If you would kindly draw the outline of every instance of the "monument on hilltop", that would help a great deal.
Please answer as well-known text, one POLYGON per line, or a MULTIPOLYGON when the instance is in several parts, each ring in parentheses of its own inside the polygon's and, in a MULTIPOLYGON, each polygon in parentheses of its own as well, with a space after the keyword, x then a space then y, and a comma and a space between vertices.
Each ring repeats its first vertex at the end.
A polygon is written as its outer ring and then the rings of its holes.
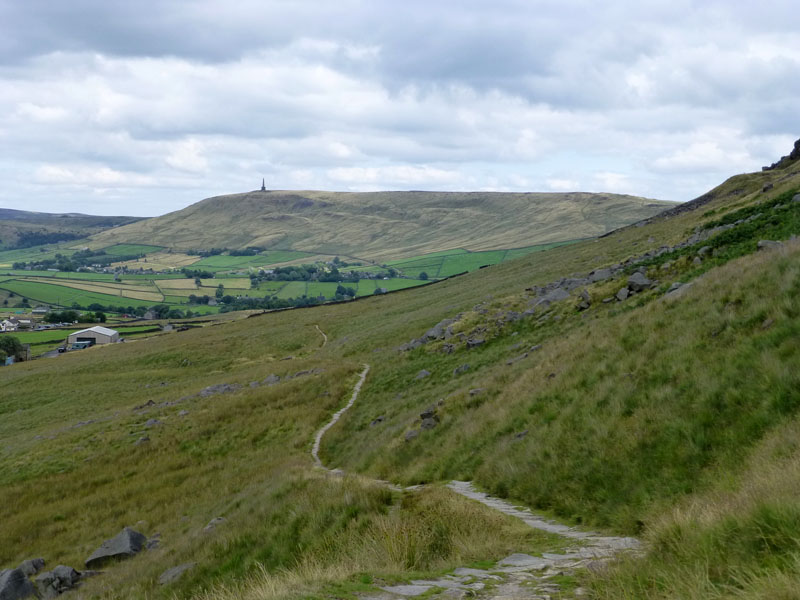
POLYGON ((262 178, 262 184, 261 189, 260 191, 264 192, 266 191, 265 184, 265 180, 266 179, 262 178))

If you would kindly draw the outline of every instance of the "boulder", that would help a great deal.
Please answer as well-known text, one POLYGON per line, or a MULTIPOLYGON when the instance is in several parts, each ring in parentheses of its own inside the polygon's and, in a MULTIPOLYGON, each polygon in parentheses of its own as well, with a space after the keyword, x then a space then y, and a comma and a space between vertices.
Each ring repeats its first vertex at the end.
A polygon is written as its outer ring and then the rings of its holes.
POLYGON ((139 438, 134 443, 135 446, 140 446, 146 444, 150 442, 150 440, 149 436, 143 436, 139 438))
POLYGON ((159 420, 154 418, 150 418, 152 419, 148 419, 145 423, 144 426, 148 428, 163 425, 163 423, 159 420))
POLYGON ((645 290, 649 288, 652 282, 645 275, 640 272, 634 272, 628 279, 628 289, 635 292, 639 292, 645 290))
POLYGON ((408 442, 414 439, 419 436, 419 431, 417 430, 411 430, 406 433, 404 438, 406 442, 408 442))
MULTIPOLYGON (((540 298, 540 302, 545 301, 549 303, 551 302, 562 301, 568 299, 570 295, 567 290, 560 287, 550 291, 540 298)), ((579 281, 577 280, 570 280, 573 281, 579 281)), ((578 288, 578 285, 574 286, 578 288)))
POLYGON ((441 348, 441 352, 447 354, 451 354, 455 349, 455 345, 453 344, 448 343, 444 343, 441 348))
POLYGON ((464 364, 459 366, 454 369, 453 374, 455 376, 462 374, 466 372, 470 369, 470 365, 468 364, 464 364))
POLYGON ((20 568, 15 569, 0 571, 0 600, 18 600, 34 596, 35 590, 33 585, 25 574, 20 568))
POLYGON ((81 578, 81 574, 71 567, 67 566, 59 565, 52 571, 39 574, 35 581, 38 594, 40 598, 45 599, 54 598, 75 587, 79 582, 81 578))
POLYGON ((797 194, 793 196, 792 201, 794 203, 800 203, 800 194, 797 194))
POLYGON ((422 420, 421 429, 426 430, 433 429, 439 423, 438 418, 426 418, 422 420))
POLYGON ((223 517, 215 517, 203 528, 203 532, 208 533, 215 531, 216 527, 226 522, 226 519, 223 517))
POLYGON ((473 397, 480 394, 484 392, 486 390, 483 388, 477 388, 469 390, 469 395, 473 397))
POLYGON ((197 563, 192 562, 176 566, 166 570, 159 577, 157 582, 161 585, 166 585, 175 581, 181 578, 183 574, 194 567, 197 563))
POLYGON ((420 418, 422 419, 435 418, 436 416, 436 408, 435 406, 431 406, 426 409, 420 413, 420 418))
POLYGON ((712 251, 712 247, 710 246, 704 246, 699 249, 697 254, 702 258, 703 258, 707 255, 709 255, 712 251))
POLYGON ((427 371, 428 370, 423 369, 416 375, 415 380, 420 380, 425 378, 431 375, 431 372, 427 371))
POLYGON ((613 271, 609 268, 600 268, 602 269, 597 269, 591 272, 589 276, 589 280, 591 283, 595 283, 609 279, 613 277, 613 271))
POLYGON ((262 383, 269 386, 274 385, 280 382, 281 379, 279 375, 271 374, 265 378, 262 383))
POLYGON ((697 256, 692 260, 693 265, 698 266, 702 265, 702 259, 698 256, 697 256))
POLYGON ((126 559, 132 557, 143 549, 147 541, 146 536, 126 526, 118 535, 113 538, 107 540, 85 560, 85 564, 87 568, 91 568, 98 567, 111 560, 118 559, 126 559))
POLYGON ((215 395, 220 394, 224 394, 231 393, 236 391, 242 387, 240 384, 227 384, 226 383, 209 386, 200 391, 199 394, 200 397, 206 397, 215 395))
POLYGON ((447 327, 455 323, 456 319, 449 318, 451 319, 445 319, 439 322, 425 333, 422 339, 426 341, 430 341, 444 338, 447 327))
MULTIPOLYGON (((564 278, 559 284, 557 290, 554 290, 555 293, 558 289, 562 292, 568 292, 578 287, 586 285, 590 281, 584 278, 564 278)), ((566 299, 565 297, 560 299, 566 299)))
POLYGON ((762 192, 765 192, 770 190, 773 189, 773 184, 771 183, 765 183, 762 187, 762 192))
POLYGON ((45 560, 42 558, 35 558, 31 559, 28 559, 24 561, 19 565, 18 569, 22 570, 25 575, 29 577, 34 575, 40 572, 44 568, 45 564, 45 560))
POLYGON ((591 298, 587 290, 585 288, 579 296, 580 300, 578 304, 577 303, 577 308, 579 311, 586 310, 591 307, 591 298))
POLYGON ((381 423, 385 420, 385 417, 382 415, 378 417, 371 421, 370 426, 373 427, 381 423))
POLYGON ((615 296, 618 301, 623 301, 627 299, 629 295, 629 292, 627 287, 623 287, 625 288, 622 288, 617 292, 615 296))
POLYGON ((513 311, 509 311, 504 314, 502 319, 504 323, 514 322, 520 320, 522 316, 519 312, 513 311))
POLYGON ((467 341, 467 348, 471 349, 479 346, 485 343, 485 340, 482 338, 469 338, 467 341))
POLYGON ((779 241, 767 240, 760 240, 757 244, 758 250, 770 250, 777 249, 783 247, 783 243, 779 241))
POLYGON ((523 353, 523 354, 507 360, 505 365, 512 365, 528 357, 528 353, 523 353))

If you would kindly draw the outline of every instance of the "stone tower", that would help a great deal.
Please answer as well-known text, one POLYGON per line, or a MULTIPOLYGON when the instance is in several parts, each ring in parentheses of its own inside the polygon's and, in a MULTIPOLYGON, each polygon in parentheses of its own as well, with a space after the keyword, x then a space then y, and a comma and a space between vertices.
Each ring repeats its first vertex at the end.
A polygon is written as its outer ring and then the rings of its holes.
POLYGON ((262 184, 261 189, 260 191, 264 192, 266 191, 265 184, 265 180, 266 179, 262 178, 262 184))

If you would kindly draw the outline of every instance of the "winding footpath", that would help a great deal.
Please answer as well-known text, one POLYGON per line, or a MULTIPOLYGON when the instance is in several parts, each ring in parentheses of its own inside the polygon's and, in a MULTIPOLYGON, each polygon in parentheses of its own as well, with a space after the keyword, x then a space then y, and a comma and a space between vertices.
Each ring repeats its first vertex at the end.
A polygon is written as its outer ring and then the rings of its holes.
MULTIPOLYGON (((413 580, 407 584, 380 587, 373 593, 361 595, 361 600, 397 600, 419 596, 444 599, 481 598, 487 600, 549 600, 554 597, 561 599, 583 597, 587 592, 581 588, 564 589, 560 583, 564 575, 573 575, 578 569, 599 568, 620 552, 641 553, 641 545, 637 538, 606 536, 594 532, 584 531, 538 516, 525 507, 520 507, 477 490, 471 482, 453 481, 447 485, 452 491, 502 513, 521 520, 530 527, 564 537, 575 542, 561 553, 544 553, 540 556, 516 553, 501 560, 491 569, 458 568, 448 575, 432 580, 413 580)), ((319 457, 319 448, 323 436, 355 402, 370 370, 370 365, 365 364, 347 405, 335 413, 329 422, 318 431, 315 437, 311 453, 316 466, 331 472, 336 472, 324 466, 319 457)), ((378 481, 395 489, 399 489, 388 482, 378 481)))
POLYGON ((319 349, 321 349, 325 347, 328 341, 328 337, 319 326, 315 324, 315 327, 317 331, 321 334, 323 338, 323 342, 319 349))

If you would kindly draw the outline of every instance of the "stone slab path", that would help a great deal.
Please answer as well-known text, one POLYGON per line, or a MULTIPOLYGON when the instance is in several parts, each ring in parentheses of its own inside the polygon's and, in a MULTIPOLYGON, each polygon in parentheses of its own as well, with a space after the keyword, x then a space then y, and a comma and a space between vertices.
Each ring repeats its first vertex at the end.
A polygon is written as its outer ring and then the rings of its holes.
MULTIPOLYGON (((477 490, 471 482, 453 481, 447 485, 454 492, 502 513, 519 519, 531 527, 573 540, 574 544, 561 553, 544 553, 540 556, 517 553, 507 556, 490 569, 458 568, 443 577, 427 580, 413 580, 405 584, 380 587, 373 593, 361 594, 361 600, 398 600, 417 597, 448 599, 477 598, 488 600, 543 600, 585 597, 587 592, 581 588, 563 589, 560 577, 572 575, 579 569, 600 568, 619 552, 636 553, 641 552, 641 544, 636 538, 608 536, 567 526, 535 514, 525 507, 520 507, 477 490)), ((338 473, 324 466, 319 457, 319 449, 323 435, 353 406, 371 367, 365 364, 347 405, 335 413, 330 421, 317 432, 311 453, 316 465, 334 473, 338 473)), ((395 489, 400 489, 387 482, 379 481, 395 489)))

